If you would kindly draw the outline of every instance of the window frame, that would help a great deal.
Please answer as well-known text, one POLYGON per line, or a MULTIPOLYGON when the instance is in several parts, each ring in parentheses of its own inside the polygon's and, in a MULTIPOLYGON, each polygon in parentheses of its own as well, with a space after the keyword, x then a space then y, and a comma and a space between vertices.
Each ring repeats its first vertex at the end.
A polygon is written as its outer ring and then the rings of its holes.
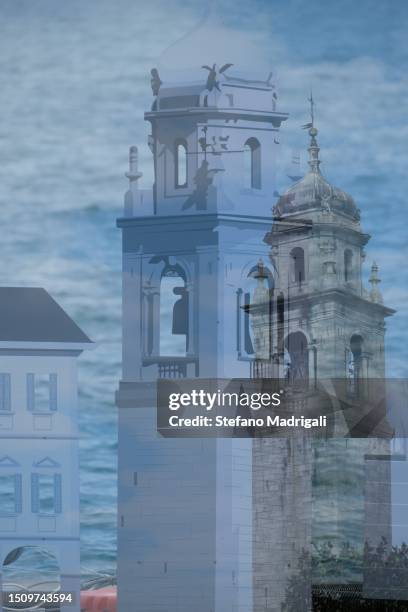
POLYGON ((55 472, 49 473, 41 471, 42 472, 33 472, 31 475, 31 512, 40 516, 49 517, 55 516, 62 513, 62 477, 60 473, 55 472), (40 478, 46 476, 51 476, 53 479, 53 511, 49 512, 41 511, 41 499, 40 490, 41 486, 40 482, 40 478))
POLYGON ((48 414, 57 412, 58 408, 58 376, 56 372, 48 373, 40 373, 26 373, 26 405, 29 412, 41 414, 48 414), (36 405, 36 377, 43 376, 48 376, 49 392, 49 404, 48 408, 38 408, 36 405))
MULTIPOLYGON (((2 510, 0 503, 0 517, 14 516, 22 512, 22 475, 18 473, 0 473, 0 480, 3 478, 8 478, 12 479, 13 483, 13 500, 12 505, 14 505, 14 510, 2 510)), ((1 494, 1 484, 0 486, 0 496, 1 494)))

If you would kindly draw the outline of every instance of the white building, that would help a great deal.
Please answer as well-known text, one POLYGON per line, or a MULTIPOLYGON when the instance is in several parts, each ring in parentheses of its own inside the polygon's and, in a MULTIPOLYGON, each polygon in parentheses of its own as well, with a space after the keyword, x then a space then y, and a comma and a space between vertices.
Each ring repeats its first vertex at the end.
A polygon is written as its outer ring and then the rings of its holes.
POLYGON ((77 383, 77 359, 83 350, 90 347, 90 340, 44 289, 34 288, 0 287, 0 559, 0 579, 4 570, 3 562, 21 547, 38 547, 54 555, 59 565, 62 591, 73 591, 77 594, 76 605, 60 608, 79 611, 80 572, 77 383))

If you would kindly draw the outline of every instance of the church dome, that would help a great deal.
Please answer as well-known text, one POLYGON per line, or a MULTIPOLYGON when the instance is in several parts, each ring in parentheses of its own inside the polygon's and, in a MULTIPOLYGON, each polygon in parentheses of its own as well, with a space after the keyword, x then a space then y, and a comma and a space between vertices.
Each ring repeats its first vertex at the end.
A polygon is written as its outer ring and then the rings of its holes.
POLYGON ((320 172, 319 148, 316 139, 318 132, 314 125, 310 124, 309 134, 311 137, 311 142, 309 148, 309 163, 310 169, 305 176, 294 184, 279 198, 274 210, 274 214, 279 217, 318 209, 328 212, 337 212, 352 218, 354 220, 359 220, 359 211, 352 197, 342 190, 331 185, 320 172))

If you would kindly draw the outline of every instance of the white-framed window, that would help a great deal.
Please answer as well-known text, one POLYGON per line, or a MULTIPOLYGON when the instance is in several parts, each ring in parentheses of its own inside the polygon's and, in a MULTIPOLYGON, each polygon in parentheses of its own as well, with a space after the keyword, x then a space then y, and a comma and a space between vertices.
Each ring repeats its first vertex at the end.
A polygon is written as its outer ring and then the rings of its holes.
POLYGON ((27 410, 34 412, 41 412, 56 411, 58 407, 57 404, 57 374, 53 373, 49 374, 37 374, 29 373, 27 376, 27 410))
POLYGON ((11 411, 11 377, 9 373, 0 373, 0 411, 11 411))
POLYGON ((54 515, 62 512, 62 480, 60 474, 52 473, 33 473, 31 476, 31 509, 33 513, 44 515, 54 515))
POLYGON ((21 474, 0 474, 0 515, 7 515, 21 513, 22 509, 22 479, 21 474))

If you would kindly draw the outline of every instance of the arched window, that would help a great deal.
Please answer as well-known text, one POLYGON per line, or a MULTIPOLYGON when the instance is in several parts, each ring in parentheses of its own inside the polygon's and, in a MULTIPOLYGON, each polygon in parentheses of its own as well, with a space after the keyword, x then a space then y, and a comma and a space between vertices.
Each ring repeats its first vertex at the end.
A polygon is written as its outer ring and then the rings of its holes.
POLYGON ((359 382, 362 376, 363 339, 362 336, 354 333, 350 339, 350 344, 349 357, 347 367, 347 375, 349 383, 349 389, 352 393, 357 394, 359 393, 359 382))
POLYGON ((187 187, 187 145, 185 141, 179 140, 175 144, 175 188, 187 187))
POLYGON ((185 283, 183 271, 177 267, 172 267, 164 271, 161 281, 160 288, 160 356, 186 356, 188 337, 188 293, 185 283))
POLYGON ((352 280, 353 270, 353 253, 350 249, 346 249, 344 252, 344 278, 345 282, 351 281, 352 280))
POLYGON ((363 339, 361 335, 357 334, 353 334, 353 335, 350 340, 350 348, 355 362, 356 362, 361 359, 362 353, 363 343, 363 339))
POLYGON ((261 147, 260 143, 257 139, 252 137, 245 142, 244 149, 244 182, 245 188, 252 189, 261 189, 261 147))
POLYGON ((290 257, 290 265, 291 269, 290 272, 291 282, 296 283, 300 285, 305 279, 305 269, 304 252, 302 248, 298 247, 291 250, 290 257))
POLYGON ((285 341, 285 356, 286 376, 290 383, 303 383, 308 381, 309 377, 309 367, 308 344, 307 339, 302 332, 293 332, 288 335, 285 341))

